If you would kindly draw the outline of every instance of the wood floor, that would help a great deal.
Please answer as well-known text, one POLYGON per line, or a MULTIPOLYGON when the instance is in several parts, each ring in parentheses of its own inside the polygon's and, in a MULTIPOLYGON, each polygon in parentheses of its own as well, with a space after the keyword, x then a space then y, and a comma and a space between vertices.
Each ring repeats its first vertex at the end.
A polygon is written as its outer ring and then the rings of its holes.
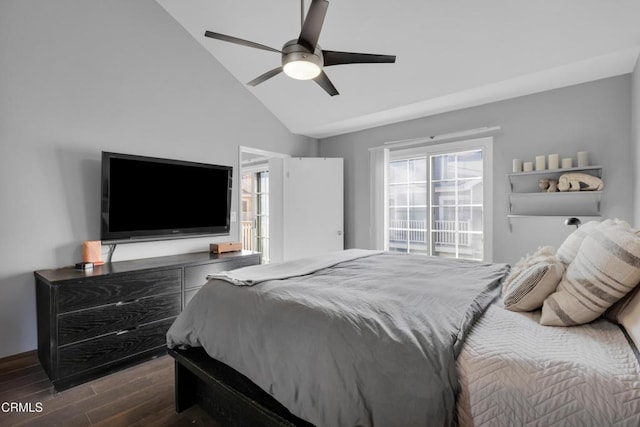
POLYGON ((0 403, 5 402, 33 403, 34 411, 36 402, 42 402, 42 412, 22 413, 0 411, 0 426, 199 426, 221 426, 196 405, 180 414, 174 412, 174 366, 172 357, 165 356, 78 386, 62 392, 55 392, 39 363, 35 351, 23 354, 0 360, 0 403))

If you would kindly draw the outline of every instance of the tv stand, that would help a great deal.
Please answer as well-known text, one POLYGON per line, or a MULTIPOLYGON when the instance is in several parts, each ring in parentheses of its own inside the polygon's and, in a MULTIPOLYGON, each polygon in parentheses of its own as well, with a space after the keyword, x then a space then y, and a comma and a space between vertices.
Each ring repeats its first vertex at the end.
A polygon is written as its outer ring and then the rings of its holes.
POLYGON ((205 252, 108 263, 84 272, 71 267, 35 271, 38 336, 38 356, 43 367, 57 390, 61 390, 166 353, 166 332, 176 317, 188 302, 205 283, 207 274, 239 268, 260 263, 260 254, 246 251, 217 254, 205 252))

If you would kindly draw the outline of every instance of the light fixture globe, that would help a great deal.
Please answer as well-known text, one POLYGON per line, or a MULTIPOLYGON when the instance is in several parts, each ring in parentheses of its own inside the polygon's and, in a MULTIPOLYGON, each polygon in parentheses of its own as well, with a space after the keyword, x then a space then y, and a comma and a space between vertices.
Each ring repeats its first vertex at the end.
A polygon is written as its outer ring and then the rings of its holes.
POLYGON ((300 60, 293 60, 284 64, 283 66, 283 70, 289 77, 300 80, 308 80, 312 79, 316 77, 320 74, 321 69, 316 63, 309 61, 305 58, 300 60))
POLYGON ((307 48, 299 44, 297 40, 291 40, 285 44, 282 50, 282 67, 285 74, 292 78, 300 80, 309 80, 315 78, 321 73, 323 64, 322 50, 317 45, 315 50, 312 54, 307 48))

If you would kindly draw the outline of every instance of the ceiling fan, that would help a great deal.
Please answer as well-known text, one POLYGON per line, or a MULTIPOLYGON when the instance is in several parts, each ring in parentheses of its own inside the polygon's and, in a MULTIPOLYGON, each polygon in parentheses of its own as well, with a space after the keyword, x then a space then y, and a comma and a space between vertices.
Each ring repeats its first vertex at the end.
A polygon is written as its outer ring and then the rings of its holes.
POLYGON ((224 41, 263 50, 281 53, 281 66, 268 71, 246 84, 255 86, 283 72, 290 77, 301 80, 313 80, 332 96, 340 94, 325 73, 323 67, 337 65, 361 63, 395 63, 396 55, 385 55, 345 52, 325 50, 318 45, 318 41, 329 3, 327 0, 312 0, 310 7, 305 19, 303 19, 304 11, 304 0, 301 0, 301 30, 299 38, 286 42, 283 46, 281 51, 264 45, 231 36, 209 31, 205 31, 205 36, 224 41))

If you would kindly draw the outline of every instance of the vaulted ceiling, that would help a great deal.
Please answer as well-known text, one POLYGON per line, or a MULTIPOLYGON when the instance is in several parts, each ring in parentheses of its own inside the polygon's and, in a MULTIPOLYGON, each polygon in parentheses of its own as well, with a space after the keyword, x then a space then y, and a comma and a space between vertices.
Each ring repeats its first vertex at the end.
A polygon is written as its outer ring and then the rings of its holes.
MULTIPOLYGON (((640 1, 636 0, 457 0, 406 0, 397 2, 385 0, 331 0, 319 41, 323 49, 398 55, 396 64, 364 64, 333 66, 325 70, 341 95, 330 97, 313 81, 298 81, 281 74, 255 87, 246 86, 278 119, 294 133, 320 138, 584 82, 631 72, 640 51, 640 1)), ((204 37, 204 31, 209 30, 257 42, 279 50, 286 41, 297 38, 300 28, 300 0, 157 0, 187 31, 243 84, 280 65, 280 54, 240 46, 204 37)))

